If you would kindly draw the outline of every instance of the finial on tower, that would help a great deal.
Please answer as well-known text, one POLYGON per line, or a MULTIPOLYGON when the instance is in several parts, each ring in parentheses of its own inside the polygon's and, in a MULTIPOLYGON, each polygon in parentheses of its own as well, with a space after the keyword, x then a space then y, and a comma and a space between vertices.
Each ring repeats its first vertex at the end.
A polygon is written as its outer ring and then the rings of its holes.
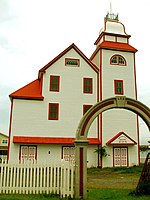
POLYGON ((108 19, 112 20, 119 21, 119 17, 118 14, 116 14, 112 13, 112 4, 110 0, 110 10, 107 14, 105 18, 105 20, 109 20, 108 19))

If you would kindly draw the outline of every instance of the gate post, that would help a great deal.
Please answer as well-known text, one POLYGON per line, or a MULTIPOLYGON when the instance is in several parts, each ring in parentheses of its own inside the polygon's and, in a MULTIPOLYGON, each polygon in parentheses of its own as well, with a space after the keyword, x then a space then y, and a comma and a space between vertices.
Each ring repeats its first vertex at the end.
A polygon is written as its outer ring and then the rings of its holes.
POLYGON ((89 141, 87 140, 76 140, 75 143, 75 198, 79 199, 81 198, 86 199, 87 197, 87 148, 89 141))

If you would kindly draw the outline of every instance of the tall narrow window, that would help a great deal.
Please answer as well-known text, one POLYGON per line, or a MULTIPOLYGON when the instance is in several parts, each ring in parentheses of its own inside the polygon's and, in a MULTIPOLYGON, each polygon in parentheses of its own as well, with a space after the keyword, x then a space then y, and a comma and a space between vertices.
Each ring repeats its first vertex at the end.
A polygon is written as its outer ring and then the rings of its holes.
POLYGON ((49 108, 48 119, 51 120, 58 120, 59 110, 59 104, 57 103, 49 103, 49 108))
POLYGON ((91 105, 83 105, 83 115, 93 106, 91 105))
POLYGON ((124 91, 123 90, 123 80, 114 80, 114 82, 115 94, 118 94, 123 95, 124 91))
POLYGON ((93 91, 93 85, 92 81, 93 83, 92 78, 84 78, 83 81, 83 92, 86 93, 92 93, 93 91))
POLYGON ((59 92, 60 80, 60 76, 55 76, 51 75, 50 78, 50 91, 52 91, 59 92))

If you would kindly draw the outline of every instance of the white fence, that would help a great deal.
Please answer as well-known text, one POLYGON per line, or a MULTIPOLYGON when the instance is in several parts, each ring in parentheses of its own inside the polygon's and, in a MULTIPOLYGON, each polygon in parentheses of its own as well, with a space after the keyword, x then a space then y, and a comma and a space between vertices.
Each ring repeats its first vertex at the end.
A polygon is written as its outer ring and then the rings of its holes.
POLYGON ((59 164, 61 165, 49 164, 44 164, 32 163, 16 164, 4 162, 0 163, 0 193, 4 193, 6 194, 11 193, 16 194, 40 194, 44 193, 48 194, 50 193, 59 194, 61 198, 71 196, 73 199, 74 191, 74 166, 69 164, 68 162, 63 162, 59 164))

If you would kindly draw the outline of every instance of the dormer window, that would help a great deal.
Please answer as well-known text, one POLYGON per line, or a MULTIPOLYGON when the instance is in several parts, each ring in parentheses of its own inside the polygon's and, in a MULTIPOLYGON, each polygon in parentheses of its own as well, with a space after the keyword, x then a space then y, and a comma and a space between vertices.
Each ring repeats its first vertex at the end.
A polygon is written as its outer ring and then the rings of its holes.
POLYGON ((120 55, 115 55, 111 57, 110 62, 111 65, 121 65, 125 66, 126 65, 126 61, 124 57, 120 55))
POLYGON ((72 67, 79 67, 80 65, 80 60, 79 59, 69 58, 65 58, 65 66, 72 67))

